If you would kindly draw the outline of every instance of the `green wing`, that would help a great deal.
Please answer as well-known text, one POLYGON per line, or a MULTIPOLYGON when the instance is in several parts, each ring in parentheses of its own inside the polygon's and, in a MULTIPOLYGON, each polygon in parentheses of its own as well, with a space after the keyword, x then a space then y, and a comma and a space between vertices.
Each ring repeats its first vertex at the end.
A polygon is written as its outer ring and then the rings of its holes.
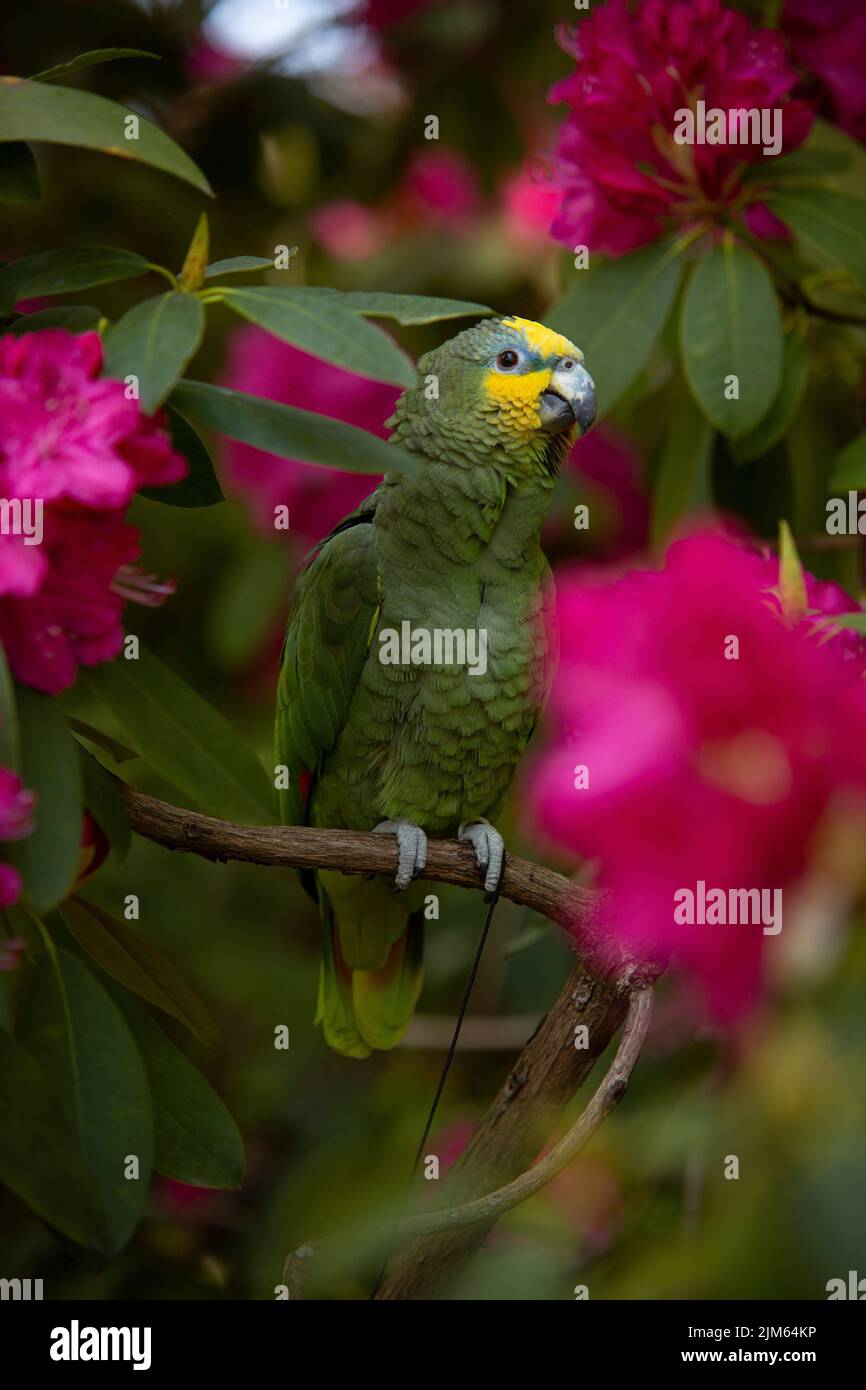
POLYGON ((278 690, 275 736, 276 763, 288 767, 289 786, 280 792, 281 821, 285 824, 303 824, 310 780, 315 781, 324 756, 332 749, 346 721, 348 709, 368 651, 378 609, 378 576, 372 523, 374 504, 370 497, 323 542, 316 556, 299 580, 283 650, 278 690))

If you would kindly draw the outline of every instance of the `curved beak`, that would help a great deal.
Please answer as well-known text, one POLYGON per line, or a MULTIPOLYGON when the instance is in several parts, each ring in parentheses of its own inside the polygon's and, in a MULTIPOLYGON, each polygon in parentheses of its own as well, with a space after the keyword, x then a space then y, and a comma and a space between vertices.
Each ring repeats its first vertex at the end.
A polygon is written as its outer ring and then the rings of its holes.
POLYGON ((588 431, 595 418, 597 407, 597 395, 595 385, 589 373, 573 358, 563 358, 553 373, 549 386, 540 396, 539 413, 541 428, 550 433, 558 433, 571 428, 576 422, 582 435, 588 431))

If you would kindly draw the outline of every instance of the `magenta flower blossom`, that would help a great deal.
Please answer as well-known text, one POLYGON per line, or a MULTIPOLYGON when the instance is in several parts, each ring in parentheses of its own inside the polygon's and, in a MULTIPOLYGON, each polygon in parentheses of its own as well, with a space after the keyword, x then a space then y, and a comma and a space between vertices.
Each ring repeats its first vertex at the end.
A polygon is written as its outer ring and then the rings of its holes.
MULTIPOLYGON (((735 925, 677 922, 675 894, 684 889, 780 890, 788 907, 809 866, 819 831, 842 795, 866 800, 866 688, 863 663, 823 639, 826 624, 810 614, 797 623, 783 614, 777 595, 778 563, 720 535, 697 535, 672 545, 661 572, 632 572, 607 583, 560 577, 558 605, 563 652, 552 700, 554 739, 535 770, 531 790, 534 816, 552 838, 576 854, 599 862, 598 885, 605 895, 586 944, 606 964, 621 950, 639 957, 673 958, 696 980, 707 1006, 718 1019, 735 1019, 755 1003, 761 991, 766 949, 776 938, 748 921, 735 925)), ((809 585, 809 602, 836 611, 843 600, 836 586, 809 585)))
MULTIPOLYGON (((0 767, 0 841, 17 841, 31 834, 34 828, 35 794, 24 788, 20 778, 8 768, 0 767)), ((17 869, 7 863, 0 863, 0 908, 9 907, 17 901, 21 891, 21 879, 17 869)), ((0 958, 0 969, 13 969, 17 963, 19 953, 12 951, 5 963, 0 958)), ((4 942, 4 946, 12 949, 16 942, 4 942)))
POLYGON ((46 504, 65 498, 98 509, 124 507, 138 486, 169 484, 185 475, 186 463, 174 450, 159 421, 144 418, 136 400, 127 400, 124 383, 99 377, 103 362, 101 340, 95 332, 74 336, 62 330, 44 330, 38 333, 0 337, 0 417, 4 421, 0 442, 0 494, 6 497, 41 499, 46 504))
MULTIPOLYGON (((623 0, 610 0, 597 8, 573 31, 560 31, 560 43, 577 61, 576 70, 551 89, 550 101, 567 103, 571 110, 558 135, 557 162, 562 204, 551 230, 556 240, 619 256, 652 241, 670 226, 691 225, 735 204, 743 192, 741 177, 745 165, 764 158, 761 145, 676 144, 677 113, 704 99, 707 108, 782 108, 783 153, 789 153, 804 141, 814 116, 810 105, 789 95, 797 80, 778 32, 752 28, 746 16, 726 8, 720 0, 641 0, 633 8, 623 0)), ((759 204, 756 224, 747 213, 754 232, 779 234, 782 226, 759 204)))
POLYGON ((817 76, 826 92, 830 113, 842 129, 861 141, 866 141, 866 9, 860 0, 787 0, 781 19, 782 31, 789 40, 792 52, 797 62, 817 76))
POLYGON ((405 178, 405 193, 411 210, 435 221, 451 224, 465 223, 479 212, 481 205, 481 194, 476 176, 469 162, 456 150, 431 148, 416 153, 410 161, 405 178))
MULTIPOLYGON (((237 329, 230 338, 228 363, 222 378, 224 386, 324 414, 386 437, 385 421, 389 418, 400 392, 399 388, 372 381, 329 364, 250 326, 237 329)), ((229 483, 244 497, 260 527, 273 535, 276 507, 289 507, 290 534, 299 536, 305 546, 327 534, 338 521, 374 489, 379 479, 288 460, 236 442, 228 442, 224 457, 229 483)))
POLYGON ((4 426, 0 440, 0 495, 42 505, 42 537, 33 545, 24 534, 0 536, 0 637, 15 677, 52 695, 72 685, 79 664, 92 665, 114 658, 122 645, 121 619, 124 597, 156 598, 155 587, 129 570, 139 553, 138 533, 123 522, 123 510, 137 487, 175 482, 186 474, 186 460, 173 449, 160 417, 144 417, 137 402, 126 399, 124 383, 99 377, 103 351, 97 333, 77 337, 58 329, 0 339, 0 409, 4 426))
POLYGON ((70 511, 46 511, 44 541, 39 548, 46 567, 43 578, 28 595, 17 596, 5 589, 0 568, 0 639, 17 680, 53 695, 72 685, 79 665, 89 666, 112 660, 121 650, 123 597, 111 587, 118 570, 138 557, 139 547, 138 531, 124 524, 120 512, 70 511))

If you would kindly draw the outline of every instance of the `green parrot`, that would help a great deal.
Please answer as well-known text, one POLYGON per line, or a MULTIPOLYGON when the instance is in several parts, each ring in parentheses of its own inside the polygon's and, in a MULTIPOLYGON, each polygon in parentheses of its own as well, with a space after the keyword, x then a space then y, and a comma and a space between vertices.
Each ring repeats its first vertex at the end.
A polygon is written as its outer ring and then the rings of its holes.
POLYGON ((422 972, 422 886, 428 836, 457 837, 471 844, 488 893, 497 886, 504 855, 503 839, 487 819, 496 815, 548 693, 557 655, 547 613, 553 585, 539 539, 559 468, 576 435, 587 430, 595 417, 595 389, 577 346, 536 322, 513 317, 484 320, 419 359, 419 385, 402 393, 390 422, 391 439, 418 458, 417 478, 394 472, 321 543, 297 585, 282 656, 275 735, 276 763, 288 769, 288 788, 280 793, 282 823, 373 831, 396 835, 400 863, 395 880, 321 871, 304 879, 320 905, 324 937, 317 1017, 329 1045, 357 1059, 396 1045, 408 1025, 420 991, 422 972))

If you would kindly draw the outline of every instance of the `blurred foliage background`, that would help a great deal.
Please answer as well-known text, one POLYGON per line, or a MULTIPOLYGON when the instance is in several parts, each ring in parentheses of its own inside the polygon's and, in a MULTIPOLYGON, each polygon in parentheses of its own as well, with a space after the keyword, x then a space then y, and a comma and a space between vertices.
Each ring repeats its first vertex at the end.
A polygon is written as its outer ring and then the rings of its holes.
MULTIPOLYGON (((132 45, 161 55, 161 62, 132 59, 83 72, 71 81, 151 115, 199 162, 217 194, 209 213, 213 258, 299 246, 291 282, 453 295, 538 319, 561 290, 570 258, 548 238, 549 195, 527 176, 537 152, 550 148, 558 117, 544 95, 570 64, 554 41, 554 25, 575 18, 568 0, 493 0, 437 5, 329 0, 218 0, 214 3, 44 0, 6 10, 0 40, 2 69, 27 75, 90 48, 132 45), (439 117, 439 143, 424 141, 425 117, 439 117)), ((105 1267, 80 1263, 8 1194, 0 1195, 0 1272, 44 1277, 51 1298, 271 1298, 288 1250, 326 1231, 348 1232, 366 1214, 399 1197, 437 1078, 482 919, 482 896, 441 888, 441 920, 429 928, 421 1017, 397 1052, 359 1064, 329 1053, 314 1025, 319 921, 292 874, 175 856, 139 839, 123 866, 109 858, 89 895, 116 915, 128 892, 141 896, 140 932, 169 956, 205 997, 222 1029, 210 1050, 181 1041, 227 1103, 247 1142, 247 1176, 240 1192, 208 1192, 157 1179, 147 1219, 125 1252, 105 1267), (290 1028, 290 1050, 274 1049, 274 1028, 290 1028)), ((695 1027, 685 995, 664 984, 657 1020, 625 1103, 566 1174, 503 1221, 454 1294, 464 1298, 568 1299, 579 1282, 596 1298, 823 1298, 826 1280, 862 1264, 866 1242, 862 1094, 866 1063, 866 940, 855 931, 841 956, 819 960, 735 1046, 695 1027), (723 1179, 725 1155, 740 1155, 740 1182, 723 1179)), ((270 766, 272 699, 291 581, 314 535, 276 539, 256 522, 256 495, 222 457, 226 505, 189 512, 136 499, 131 518, 144 532, 146 569, 176 578, 177 592, 164 609, 134 616, 140 636, 235 722, 270 766)), ((203 201, 195 191, 149 168, 78 150, 43 147, 44 201, 3 207, 0 253, 7 258, 66 244, 118 245, 179 267, 203 201)), ((502 903, 430 1147, 447 1168, 487 1106, 524 1038, 558 991, 570 965, 568 944, 556 930, 502 903), (498 1021, 499 1047, 474 1047, 472 1017, 498 1021)), ((858 588, 860 548, 823 546, 823 466, 858 425, 864 401, 862 333, 827 349, 789 455, 764 469, 735 468, 723 448, 715 461, 716 497, 755 533, 773 535, 779 515, 793 515, 804 560, 814 572, 858 588)), ((652 483, 665 428, 665 334, 647 372, 564 474, 547 541, 552 559, 588 564, 638 557, 648 544, 652 483), (590 531, 572 526, 577 499, 591 504, 590 531)), ((222 310, 190 373, 211 381, 228 371, 241 329, 222 310)), ((364 1298, 376 1270, 350 1256, 323 1294, 364 1298)), ((514 808, 501 828, 516 852, 552 860, 514 808)), ((281 346, 263 336, 246 347, 254 365, 279 377, 281 346)), ((138 299, 140 286, 106 285, 98 303, 113 318, 138 299)), ((439 325, 400 331, 401 342, 416 354, 451 332, 439 325)), ((76 690, 67 706, 88 717, 87 696, 76 690)), ((301 404, 318 389, 312 375, 292 399, 301 404)), ((145 788, 175 800, 173 790, 150 779, 145 788)))

